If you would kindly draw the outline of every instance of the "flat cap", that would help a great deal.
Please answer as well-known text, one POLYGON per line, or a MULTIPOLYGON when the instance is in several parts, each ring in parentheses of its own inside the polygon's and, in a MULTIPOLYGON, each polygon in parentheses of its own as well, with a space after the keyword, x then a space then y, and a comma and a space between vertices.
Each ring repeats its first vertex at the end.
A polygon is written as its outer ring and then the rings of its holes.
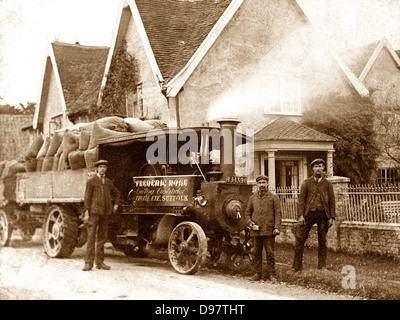
POLYGON ((95 165, 96 167, 100 165, 107 165, 108 167, 108 161, 106 160, 100 160, 96 162, 95 165))
POLYGON ((311 169, 314 165, 318 164, 322 164, 320 163, 324 164, 325 167, 325 161, 323 159, 319 158, 318 158, 314 160, 313 160, 310 165, 311 169))
POLYGON ((263 175, 261 175, 256 178, 256 182, 258 182, 262 180, 265 180, 267 183, 268 181, 269 180, 267 176, 263 175))

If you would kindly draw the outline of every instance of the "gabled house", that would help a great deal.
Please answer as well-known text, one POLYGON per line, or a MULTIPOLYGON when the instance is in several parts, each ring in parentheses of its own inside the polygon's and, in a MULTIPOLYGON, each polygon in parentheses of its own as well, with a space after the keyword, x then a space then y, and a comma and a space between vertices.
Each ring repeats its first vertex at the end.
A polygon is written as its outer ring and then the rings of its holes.
POLYGON ((331 51, 325 40, 318 34, 310 23, 300 4, 294 0, 275 1, 253 0, 186 1, 166 0, 127 0, 122 3, 107 64, 109 65, 115 50, 125 42, 129 53, 135 57, 139 63, 138 85, 136 91, 131 93, 131 107, 134 116, 149 117, 159 117, 170 125, 179 127, 216 124, 215 120, 222 117, 237 117, 241 122, 239 129, 243 131, 250 129, 255 132, 255 167, 250 179, 261 173, 276 177, 270 180, 271 187, 298 186, 310 173, 309 164, 313 157, 324 157, 328 163, 328 175, 333 173, 333 138, 299 125, 303 111, 307 109, 311 99, 332 93, 343 95, 357 94, 368 95, 368 91, 357 77, 337 55, 331 51), (284 126, 290 126, 291 132, 281 131, 284 126), (274 130, 274 136, 264 134, 269 130, 274 130))
POLYGON ((60 129, 73 124, 90 121, 89 114, 91 106, 98 103, 101 86, 103 80, 109 47, 85 46, 78 43, 73 44, 58 42, 54 42, 50 44, 44 67, 39 95, 33 122, 34 129, 37 129, 45 135, 51 134, 55 130, 60 129))
POLYGON ((103 47, 94 47, 57 43, 51 44, 47 60, 34 125, 45 132, 51 132, 55 127, 87 121, 90 108, 95 104, 100 105, 114 53, 122 46, 126 46, 128 52, 138 63, 136 90, 126 93, 126 115, 141 118, 159 118, 173 127, 216 125, 216 120, 222 117, 234 117, 240 120, 239 130, 250 130, 254 132, 255 167, 250 179, 261 173, 269 175, 271 188, 297 186, 310 174, 309 163, 315 157, 326 158, 329 176, 333 174, 333 138, 299 124, 303 112, 311 107, 310 101, 329 94, 367 96, 374 92, 373 82, 374 67, 387 47, 396 64, 390 47, 383 42, 372 51, 374 58, 368 58, 364 66, 355 66, 344 56, 335 53, 330 46, 329 41, 314 28, 302 7, 301 1, 291 0, 196 0, 121 0, 120 9, 110 49, 103 47))
POLYGON ((397 159, 400 159, 400 152, 399 147, 393 146, 397 142, 389 141, 391 137, 396 136, 399 129, 400 121, 399 116, 392 112, 392 108, 399 108, 400 104, 400 58, 387 39, 385 37, 378 41, 373 42, 361 47, 356 48, 340 53, 348 67, 352 70, 368 91, 369 95, 376 106, 380 110, 385 114, 377 116, 377 120, 375 125, 377 133, 381 136, 381 144, 383 151, 378 160, 378 180, 382 182, 400 182, 400 164, 386 154, 385 150, 397 159))
POLYGON ((363 84, 368 91, 372 99, 376 105, 389 106, 393 106, 400 105, 400 58, 385 36, 379 41, 372 42, 362 47, 355 48, 341 53, 341 55, 348 66, 363 84))

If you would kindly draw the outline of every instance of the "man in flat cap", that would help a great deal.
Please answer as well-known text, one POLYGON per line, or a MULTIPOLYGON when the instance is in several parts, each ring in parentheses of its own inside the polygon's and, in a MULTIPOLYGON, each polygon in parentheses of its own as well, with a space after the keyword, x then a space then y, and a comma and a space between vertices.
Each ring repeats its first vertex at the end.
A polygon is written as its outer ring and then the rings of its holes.
POLYGON ((86 186, 84 201, 84 224, 86 224, 88 233, 87 246, 83 271, 88 271, 92 269, 95 261, 97 269, 109 270, 111 268, 104 263, 104 246, 108 236, 108 226, 110 215, 117 211, 120 200, 120 193, 109 178, 105 177, 108 167, 108 160, 100 160, 95 163, 96 171, 96 175, 88 179, 86 186), (96 234, 97 236, 97 244, 96 241, 96 234))
POLYGON ((263 175, 256 178, 257 190, 249 199, 245 214, 247 224, 250 230, 250 236, 252 236, 254 240, 254 257, 253 264, 255 271, 255 275, 250 279, 254 281, 262 280, 262 254, 263 248, 265 248, 267 261, 267 273, 266 278, 275 283, 277 282, 275 266, 275 259, 274 255, 275 247, 275 236, 280 233, 281 221, 281 205, 278 196, 268 191, 268 177, 263 175))
POLYGON ((324 174, 325 166, 325 161, 319 158, 312 161, 310 165, 313 171, 313 175, 302 183, 299 197, 298 216, 299 227, 297 228, 293 268, 296 272, 302 270, 302 265, 304 246, 312 226, 316 223, 318 235, 318 269, 326 269, 326 259, 327 251, 326 238, 328 230, 332 225, 335 218, 335 198, 331 182, 326 179, 324 174))

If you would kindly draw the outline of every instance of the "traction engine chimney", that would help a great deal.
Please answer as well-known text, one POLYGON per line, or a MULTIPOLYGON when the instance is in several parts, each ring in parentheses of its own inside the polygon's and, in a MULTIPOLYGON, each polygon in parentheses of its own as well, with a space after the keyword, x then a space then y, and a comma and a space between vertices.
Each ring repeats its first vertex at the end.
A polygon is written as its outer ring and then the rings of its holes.
POLYGON ((239 120, 235 119, 221 119, 217 121, 220 125, 220 129, 221 137, 224 137, 221 143, 220 152, 220 169, 222 173, 221 180, 224 181, 229 177, 235 176, 235 153, 236 147, 235 130, 240 122, 239 120), (227 136, 229 133, 230 137, 227 136), (227 155, 227 157, 224 156, 227 155))

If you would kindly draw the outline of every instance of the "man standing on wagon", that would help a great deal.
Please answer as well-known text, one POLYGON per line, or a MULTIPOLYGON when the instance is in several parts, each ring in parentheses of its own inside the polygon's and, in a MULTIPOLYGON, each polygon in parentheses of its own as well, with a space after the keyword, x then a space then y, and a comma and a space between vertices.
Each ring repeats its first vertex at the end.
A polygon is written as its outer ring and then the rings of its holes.
POLYGON ((92 269, 95 261, 97 269, 109 270, 111 268, 104 263, 104 246, 108 237, 108 226, 110 215, 117 211, 120 200, 120 193, 109 178, 105 177, 108 167, 108 160, 100 160, 95 163, 96 169, 96 175, 87 180, 84 202, 84 222, 87 226, 88 235, 87 246, 83 271, 88 271, 92 269), (96 234, 97 236, 97 244, 96 241, 96 234))
POLYGON ((254 257, 253 264, 256 274, 250 279, 254 281, 262 280, 262 254, 263 248, 265 248, 267 261, 267 279, 271 280, 274 283, 278 282, 276 277, 275 262, 275 236, 280 233, 281 221, 281 204, 278 196, 268 191, 268 177, 263 175, 256 178, 257 187, 257 191, 249 198, 246 213, 247 224, 250 229, 250 236, 252 236, 254 240, 254 257))
POLYGON ((323 172, 325 168, 325 161, 322 159, 316 159, 311 162, 311 167, 314 174, 303 182, 300 190, 298 212, 298 219, 299 225, 297 229, 293 267, 296 272, 302 270, 302 265, 304 246, 312 226, 316 223, 318 235, 318 269, 326 269, 327 243, 326 237, 328 230, 333 224, 335 217, 335 198, 332 185, 324 176, 323 172))

